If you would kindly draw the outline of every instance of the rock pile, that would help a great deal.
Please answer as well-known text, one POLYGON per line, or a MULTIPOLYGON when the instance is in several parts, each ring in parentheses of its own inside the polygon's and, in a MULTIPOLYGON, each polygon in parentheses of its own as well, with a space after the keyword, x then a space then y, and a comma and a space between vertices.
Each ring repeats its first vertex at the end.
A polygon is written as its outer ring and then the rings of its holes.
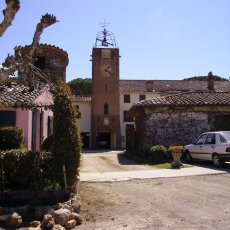
MULTIPOLYGON (((71 229, 75 227, 77 225, 81 224, 83 221, 79 213, 80 211, 81 206, 80 197, 76 194, 72 194, 69 200, 63 203, 59 203, 52 206, 38 207, 37 206, 34 210, 34 217, 37 219, 42 219, 42 221, 32 221, 30 224, 29 230, 38 230, 49 229, 58 230, 71 229)), ((15 228, 19 228, 22 224, 22 218, 20 214, 16 212, 12 213, 14 214, 4 215, 0 216, 0 221, 4 221, 8 227, 15 228)))

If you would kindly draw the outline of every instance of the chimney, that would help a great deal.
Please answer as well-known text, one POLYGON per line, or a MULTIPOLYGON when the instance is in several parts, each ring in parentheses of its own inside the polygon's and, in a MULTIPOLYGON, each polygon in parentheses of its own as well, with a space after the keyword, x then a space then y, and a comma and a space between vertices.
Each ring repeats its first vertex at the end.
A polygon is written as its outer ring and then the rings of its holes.
POLYGON ((209 72, 207 77, 207 81, 208 85, 207 88, 210 90, 214 90, 214 77, 212 73, 213 72, 209 72))
POLYGON ((153 91, 154 81, 152 80, 147 80, 146 83, 146 91, 151 92, 153 91))

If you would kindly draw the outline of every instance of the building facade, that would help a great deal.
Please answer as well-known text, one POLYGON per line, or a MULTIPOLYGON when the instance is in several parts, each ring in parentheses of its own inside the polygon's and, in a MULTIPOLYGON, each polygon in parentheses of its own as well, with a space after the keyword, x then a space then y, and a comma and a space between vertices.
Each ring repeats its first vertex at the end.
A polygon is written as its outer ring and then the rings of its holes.
MULTIPOLYGON (((112 34, 104 29, 97 38, 95 46, 92 51, 92 95, 89 97, 75 96, 74 103, 79 109, 81 113, 81 117, 79 122, 83 140, 84 148, 91 148, 124 149, 133 142, 133 134, 137 129, 135 122, 136 116, 131 117, 129 111, 133 104, 143 101, 149 101, 150 99, 157 98, 168 95, 173 95, 179 93, 199 90, 204 91, 210 90, 225 91, 230 91, 230 81, 214 81, 211 76, 207 76, 207 81, 189 80, 121 80, 119 74, 119 49, 114 45, 116 44, 112 34), (101 42, 100 46, 98 48, 98 42, 101 42)), ((145 118, 146 114, 142 113, 141 118, 145 118)))
POLYGON ((130 114, 135 117, 136 137, 136 144, 131 147, 140 150, 144 150, 154 145, 160 144, 167 147, 171 145, 184 145, 195 142, 195 140, 201 133, 211 131, 230 131, 230 89, 226 92, 218 91, 193 91, 169 95, 136 103, 130 108, 130 114))
POLYGON ((50 108, 53 104, 53 97, 48 86, 43 84, 36 88, 35 88, 12 82, 6 83, 0 83, 0 127, 14 126, 22 129, 24 138, 24 144, 28 149, 34 151, 32 152, 40 151, 41 142, 52 133, 52 123, 53 113, 50 108))
MULTIPOLYGON (((0 127, 11 126, 15 126, 21 128, 23 131, 24 139, 24 143, 26 147, 34 152, 39 151, 43 140, 47 137, 52 134, 53 113, 51 109, 53 104, 52 85, 56 83, 59 80, 66 81, 66 68, 68 64, 68 54, 60 48, 45 44, 41 44, 36 47, 32 64, 28 72, 24 73, 19 70, 18 74, 21 79, 27 79, 27 85, 23 81, 18 83, 12 82, 0 83, 0 127)), ((22 58, 27 57, 31 50, 31 46, 26 46, 24 47, 20 47, 15 50, 17 56, 19 51, 22 58)))

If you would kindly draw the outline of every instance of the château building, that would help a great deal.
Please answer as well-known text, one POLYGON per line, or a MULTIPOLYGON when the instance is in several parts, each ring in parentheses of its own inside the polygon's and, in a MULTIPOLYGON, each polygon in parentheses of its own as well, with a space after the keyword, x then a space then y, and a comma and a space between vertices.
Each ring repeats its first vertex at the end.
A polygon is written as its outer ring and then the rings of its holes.
MULTIPOLYGON (((124 80, 120 79, 119 66, 119 61, 120 57, 119 50, 116 45, 115 39, 112 33, 104 28, 104 30, 98 33, 95 45, 92 50, 92 95, 85 97, 75 95, 74 100, 74 104, 79 108, 81 115, 79 122, 84 145, 84 148, 90 148, 125 149, 127 145, 134 146, 135 139, 138 135, 135 134, 136 130, 134 118, 129 115, 129 111, 133 104, 142 101, 151 101, 152 98, 160 98, 163 96, 176 94, 182 92, 189 92, 198 90, 203 91, 211 90, 226 91, 230 91, 230 81, 215 81, 215 90, 212 78, 207 81, 189 80, 124 80)), ((144 106, 139 109, 146 109, 144 106)), ((161 99, 157 101, 160 103, 161 99)), ((143 102, 147 108, 146 103, 143 102)))
MULTIPOLYGON (((92 50, 91 60, 92 62, 92 92, 91 96, 84 96, 74 95, 73 103, 80 111, 82 117, 78 120, 83 142, 83 147, 93 149, 103 148, 104 149, 124 149, 128 146, 134 146, 137 142, 142 149, 152 142, 151 130, 155 128, 158 130, 164 130, 166 133, 173 131, 172 127, 167 132, 165 131, 164 122, 159 123, 158 120, 163 117, 164 107, 168 107, 164 104, 164 95, 171 99, 170 95, 174 95, 181 93, 200 91, 225 92, 230 92, 230 81, 213 81, 211 75, 206 81, 190 80, 127 80, 120 79, 120 51, 116 44, 114 35, 105 28, 97 35, 95 44, 92 50), (162 114, 159 118, 151 113, 151 129, 146 135, 146 130, 150 129, 149 125, 142 130, 142 124, 150 124, 148 120, 147 111, 153 111, 156 107, 162 114)), ((45 44, 40 44, 36 49, 34 60, 35 71, 41 70, 40 76, 43 77, 42 73, 44 73, 45 80, 54 84, 60 79, 66 82, 66 68, 68 64, 68 53, 57 47, 45 44)), ((37 144, 32 143, 29 136, 28 146, 36 146, 32 149, 38 149, 39 144, 49 133, 47 127, 43 128, 43 124, 48 124, 49 128, 52 121, 52 113, 48 115, 49 121, 44 115, 44 111, 37 109, 35 113, 31 113, 27 124, 30 135, 36 136, 37 144), (30 120, 34 121, 32 126, 30 120)), ((20 47, 21 54, 26 56, 29 51, 30 46, 20 47)), ((192 100, 187 100, 185 104, 181 103, 181 107, 192 107, 192 100)), ((208 113, 216 109, 212 107, 207 109, 208 113)), ((219 100, 218 103, 224 103, 225 98, 219 100)), ((217 106, 214 102, 211 106, 217 106)), ((154 139, 157 133, 154 132, 154 139)), ((166 135, 164 133, 161 138, 166 135)), ((209 126, 214 128, 214 125, 209 126)))

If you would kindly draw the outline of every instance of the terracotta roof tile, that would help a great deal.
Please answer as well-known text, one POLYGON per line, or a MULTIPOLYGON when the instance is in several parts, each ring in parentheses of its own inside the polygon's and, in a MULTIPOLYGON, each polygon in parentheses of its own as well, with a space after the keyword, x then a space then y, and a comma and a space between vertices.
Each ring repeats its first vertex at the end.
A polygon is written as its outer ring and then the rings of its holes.
POLYGON ((18 104, 29 105, 34 102, 37 97, 42 94, 47 87, 46 85, 39 85, 41 86, 37 89, 35 89, 32 87, 27 86, 15 83, 16 82, 8 82, 4 83, 0 83, 0 107, 7 107, 14 106, 18 104))
POLYGON ((132 107, 134 108, 145 107, 161 107, 166 106, 175 107, 184 106, 188 107, 197 106, 230 106, 230 91, 228 92, 204 92, 198 91, 200 92, 189 92, 181 93, 159 97, 151 99, 147 99, 143 101, 135 103, 132 107))
MULTIPOLYGON (((153 80, 153 90, 157 92, 184 91, 203 90, 207 90, 207 81, 187 80, 153 80)), ((120 80, 120 93, 129 93, 127 92, 133 93, 138 92, 145 92, 146 90, 146 80, 120 80)), ((222 91, 230 91, 230 81, 215 81, 214 84, 215 90, 222 91)))
POLYGON ((91 96, 75 96, 74 99, 74 101, 79 102, 91 102, 92 99, 91 96))

